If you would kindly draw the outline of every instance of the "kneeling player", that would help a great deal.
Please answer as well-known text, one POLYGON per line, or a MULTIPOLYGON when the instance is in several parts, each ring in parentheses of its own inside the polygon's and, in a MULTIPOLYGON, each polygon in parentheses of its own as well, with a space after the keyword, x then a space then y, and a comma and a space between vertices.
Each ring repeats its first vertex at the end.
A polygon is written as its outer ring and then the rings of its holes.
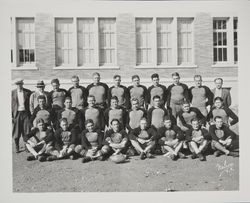
POLYGON ((47 128, 43 119, 42 120, 41 118, 36 120, 36 127, 33 129, 32 129, 30 133, 24 136, 24 141, 28 150, 32 155, 33 156, 28 156, 27 159, 29 161, 38 159, 41 162, 46 160, 48 153, 49 155, 52 149, 53 138, 53 132, 51 129, 47 129, 47 128))
POLYGON ((187 131, 186 134, 186 139, 189 144, 189 148, 192 153, 192 154, 191 158, 194 159, 198 157, 199 157, 200 161, 204 161, 206 160, 204 155, 203 153, 205 150, 208 144, 209 136, 208 132, 205 128, 201 128, 201 125, 198 119, 195 118, 191 120, 191 122, 192 128, 187 131))
POLYGON ((142 118, 140 121, 140 126, 131 131, 130 135, 129 135, 131 143, 135 149, 140 155, 140 157, 142 160, 146 158, 153 158, 153 156, 151 153, 152 150, 155 145, 155 141, 157 134, 156 130, 153 128, 148 127, 147 121, 146 118, 142 118))
POLYGON ((212 149, 216 150, 213 154, 217 157, 224 153, 225 154, 229 156, 239 157, 238 153, 233 152, 229 150, 232 145, 232 141, 235 137, 236 136, 234 132, 229 129, 224 123, 223 125, 223 121, 222 117, 218 116, 214 117, 215 125, 211 125, 209 129, 209 133, 210 133, 212 137, 212 141, 211 145, 212 149))
POLYGON ((103 139, 103 135, 100 129, 98 129, 94 128, 94 121, 90 119, 88 119, 87 121, 86 119, 85 125, 86 129, 81 133, 81 145, 77 145, 75 148, 75 152, 81 156, 83 157, 82 162, 83 163, 85 163, 94 160, 103 160, 103 158, 101 150, 103 139))
POLYGON ((172 124, 171 118, 167 116, 167 117, 164 118, 164 126, 159 129, 158 132, 158 142, 160 145, 163 153, 165 153, 165 155, 164 156, 169 154, 171 159, 173 160, 177 160, 178 156, 180 158, 186 158, 185 155, 180 152, 183 143, 184 137, 183 133, 179 127, 172 124))

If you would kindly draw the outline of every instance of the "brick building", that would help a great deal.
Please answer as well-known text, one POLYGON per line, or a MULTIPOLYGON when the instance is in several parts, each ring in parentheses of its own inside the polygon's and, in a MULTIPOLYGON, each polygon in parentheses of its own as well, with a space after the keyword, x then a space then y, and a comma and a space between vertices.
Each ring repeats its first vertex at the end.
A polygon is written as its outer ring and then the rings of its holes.
POLYGON ((35 8, 28 11, 22 9, 10 16, 11 30, 11 60, 12 79, 19 77, 24 78, 25 86, 33 90, 37 80, 42 79, 47 83, 46 90, 51 90, 49 83, 52 78, 60 78, 62 88, 70 87, 70 77, 75 74, 79 75, 81 84, 85 86, 90 83, 92 73, 97 71, 101 74, 102 80, 110 85, 114 74, 121 74, 123 85, 130 85, 132 74, 139 74, 141 78, 141 83, 147 86, 151 85, 150 74, 157 73, 161 76, 161 83, 167 86, 171 83, 171 73, 180 72, 182 82, 193 85, 193 76, 201 73, 205 86, 214 87, 213 81, 215 77, 224 77, 224 86, 230 87, 233 98, 233 105, 238 104, 238 42, 238 13, 234 11, 233 6, 228 6, 230 2, 224 2, 219 4, 224 9, 218 9, 218 3, 213 2, 162 2, 126 2, 78 2, 69 4, 63 11, 60 6, 53 9, 43 9, 35 8))

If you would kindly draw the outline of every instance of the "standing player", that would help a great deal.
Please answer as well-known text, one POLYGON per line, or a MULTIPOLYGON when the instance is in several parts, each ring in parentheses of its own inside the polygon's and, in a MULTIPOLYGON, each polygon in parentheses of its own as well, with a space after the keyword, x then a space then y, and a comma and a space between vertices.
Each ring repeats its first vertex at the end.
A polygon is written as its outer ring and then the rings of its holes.
POLYGON ((110 106, 111 98, 111 97, 116 96, 118 99, 118 105, 124 108, 128 109, 129 105, 129 96, 127 88, 125 86, 121 85, 121 77, 120 75, 116 75, 113 77, 114 81, 114 86, 110 87, 108 93, 108 101, 110 106))
POLYGON ((184 101, 189 101, 188 88, 186 84, 180 83, 180 78, 179 73, 176 72, 172 74, 173 84, 169 86, 167 90, 168 94, 167 99, 167 106, 168 106, 172 109, 172 113, 175 118, 177 114, 181 109, 181 105, 183 102, 184 101))
POLYGON ((189 96, 192 107, 194 107, 198 108, 205 117, 206 117, 208 113, 207 106, 212 106, 212 102, 213 96, 210 90, 207 86, 202 85, 202 79, 201 75, 196 75, 194 76, 195 86, 192 86, 189 90, 189 96))
POLYGON ((147 109, 147 103, 146 105, 147 97, 147 88, 144 86, 140 84, 140 77, 137 75, 133 75, 132 78, 133 85, 132 85, 128 87, 129 95, 130 99, 134 98, 138 99, 139 103, 139 106, 143 108, 147 109))
POLYGON ((100 74, 96 72, 92 74, 93 79, 93 83, 87 86, 88 94, 90 95, 94 95, 96 100, 95 105, 103 110, 107 108, 107 104, 108 88, 107 84, 100 82, 100 74))
POLYGON ((19 153, 19 141, 20 137, 25 135, 29 133, 31 128, 29 119, 30 117, 29 104, 29 100, 31 93, 31 91, 25 88, 23 88, 23 79, 16 79, 15 83, 17 87, 16 89, 12 90, 12 128, 12 135, 14 139, 16 149, 16 153, 19 153))
POLYGON ((73 85, 68 91, 68 95, 71 97, 72 101, 72 107, 76 107, 78 109, 82 109, 87 106, 87 97, 88 93, 86 88, 82 86, 79 85, 79 77, 75 75, 73 75, 71 79, 73 85))
POLYGON ((149 87, 147 91, 148 95, 147 99, 148 99, 149 108, 153 106, 153 97, 157 95, 159 96, 161 100, 161 104, 160 104, 163 108, 166 103, 167 99, 167 91, 166 87, 160 84, 159 83, 159 75, 156 73, 155 73, 151 75, 151 77, 153 84, 149 87))

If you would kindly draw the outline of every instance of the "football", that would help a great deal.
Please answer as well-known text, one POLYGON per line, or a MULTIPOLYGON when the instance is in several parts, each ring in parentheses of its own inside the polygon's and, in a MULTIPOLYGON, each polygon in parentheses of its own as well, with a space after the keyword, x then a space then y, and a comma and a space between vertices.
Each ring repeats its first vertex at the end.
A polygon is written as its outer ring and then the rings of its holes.
POLYGON ((117 154, 119 155, 114 155, 110 156, 110 160, 113 162, 119 164, 117 163, 122 163, 126 160, 126 156, 122 154, 117 154))

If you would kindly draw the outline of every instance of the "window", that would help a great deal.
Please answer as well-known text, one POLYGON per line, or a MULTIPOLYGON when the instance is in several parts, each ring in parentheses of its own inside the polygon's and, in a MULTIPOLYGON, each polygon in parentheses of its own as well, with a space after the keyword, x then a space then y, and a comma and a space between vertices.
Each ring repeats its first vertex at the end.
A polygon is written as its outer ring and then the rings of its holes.
POLYGON ((65 66, 74 64, 73 63, 73 18, 66 18, 62 19, 56 19, 55 23, 56 33, 56 65, 58 66, 65 65, 65 66))
POLYGON ((152 18, 144 18, 142 19, 136 19, 136 44, 137 60, 136 64, 139 65, 147 65, 151 63, 152 61, 152 46, 151 42, 152 42, 151 38, 152 30, 152 18))
POLYGON ((78 19, 77 31, 78 47, 78 64, 79 66, 90 65, 94 63, 94 18, 87 18, 85 19, 78 19))
POLYGON ((237 34, 238 24, 238 18, 234 18, 233 24, 234 28, 234 63, 237 64, 238 60, 238 38, 237 34))
MULTIPOLYGON (((35 42, 34 23, 34 18, 17 18, 16 21, 17 41, 17 63, 20 67, 21 66, 28 64, 33 64, 35 61, 35 42)), ((13 51, 11 51, 11 54, 13 60, 13 51)))
POLYGON ((193 62, 192 57, 193 59, 193 48, 192 50, 193 44, 193 35, 192 31, 193 29, 192 27, 193 19, 189 18, 181 18, 177 20, 178 38, 178 65, 185 64, 192 64, 193 62))
POLYGON ((160 19, 157 19, 157 65, 162 65, 167 64, 172 62, 172 19, 164 18, 160 19))
POLYGON ((115 34, 116 36, 115 27, 115 19, 112 19, 107 18, 103 19, 99 19, 99 64, 100 66, 107 65, 115 65, 116 53, 116 48, 115 50, 116 44, 116 39, 115 34))

